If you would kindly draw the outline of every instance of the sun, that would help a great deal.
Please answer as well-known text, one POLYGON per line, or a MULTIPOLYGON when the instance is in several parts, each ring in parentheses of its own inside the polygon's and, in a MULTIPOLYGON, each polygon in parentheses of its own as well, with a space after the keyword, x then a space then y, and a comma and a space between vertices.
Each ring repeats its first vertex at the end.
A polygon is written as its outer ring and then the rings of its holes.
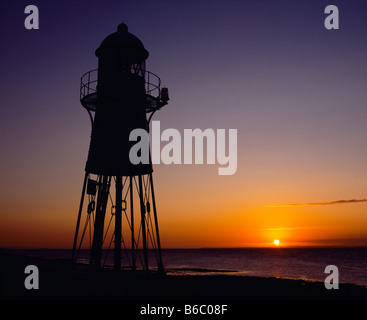
POLYGON ((280 241, 276 239, 276 240, 273 241, 274 245, 277 246, 280 244, 280 241))

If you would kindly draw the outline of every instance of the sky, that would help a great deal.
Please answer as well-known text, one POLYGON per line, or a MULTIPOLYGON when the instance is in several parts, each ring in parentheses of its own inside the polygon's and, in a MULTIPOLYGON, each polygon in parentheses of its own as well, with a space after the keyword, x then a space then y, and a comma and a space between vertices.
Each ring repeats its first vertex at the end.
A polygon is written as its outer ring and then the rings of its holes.
POLYGON ((354 246, 367 245, 367 146, 365 142, 367 137, 367 63, 367 2, 360 0, 331 1, 339 8, 339 30, 326 30, 324 26, 326 1, 309 0, 207 1, 203 0, 175 1, 32 1, 39 8, 39 30, 27 30, 24 26, 26 1, 0 1, 1 114, 0 121, 0 247, 15 248, 71 248, 73 239, 90 137, 91 127, 88 115, 79 102, 79 83, 81 75, 98 66, 94 51, 106 36, 114 32, 123 20, 150 53, 146 69, 155 73, 169 89, 171 99, 168 105, 154 115, 163 129, 238 129, 237 170, 234 175, 220 176, 216 165, 154 165, 154 175, 162 248, 234 247, 269 247, 278 238, 282 246, 354 246))

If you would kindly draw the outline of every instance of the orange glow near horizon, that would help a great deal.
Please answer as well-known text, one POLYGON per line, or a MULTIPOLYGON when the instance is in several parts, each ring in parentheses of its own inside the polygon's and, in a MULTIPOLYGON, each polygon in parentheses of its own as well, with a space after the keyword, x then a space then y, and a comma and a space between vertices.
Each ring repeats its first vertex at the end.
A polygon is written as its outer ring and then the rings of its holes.
MULTIPOLYGON (((265 188, 262 193, 256 188, 242 190, 238 187, 241 180, 240 177, 223 178, 212 174, 213 167, 176 167, 162 166, 157 168, 157 173, 155 181, 159 224, 162 248, 240 247, 274 247, 274 239, 279 239, 281 248, 297 246, 367 246, 366 236, 367 232, 367 220, 364 203, 329 206, 316 206, 273 208, 266 207, 266 203, 273 202, 271 193, 265 194, 265 188), (193 177, 199 170, 205 179, 195 185, 183 184, 175 184, 174 181, 185 181, 186 169, 191 169, 193 177), (269 200, 263 201, 259 195, 268 196, 269 200), (347 213, 353 210, 353 218, 347 213), (244 202, 244 191, 248 193, 244 202)), ((19 248, 71 248, 75 229, 80 191, 76 182, 73 187, 65 190, 54 198, 39 198, 30 190, 33 197, 32 201, 26 202, 3 203, 4 214, 0 217, 0 247, 19 248)), ((105 219, 109 219, 109 210, 105 219)), ((84 221, 82 217, 81 228, 84 221)))

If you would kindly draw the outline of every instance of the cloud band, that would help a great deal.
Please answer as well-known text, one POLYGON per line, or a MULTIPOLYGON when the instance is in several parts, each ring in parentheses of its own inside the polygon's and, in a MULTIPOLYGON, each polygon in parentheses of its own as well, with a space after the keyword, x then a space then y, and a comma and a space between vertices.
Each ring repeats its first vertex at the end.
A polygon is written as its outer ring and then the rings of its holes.
POLYGON ((352 199, 350 200, 340 200, 325 202, 310 203, 298 204, 291 204, 271 205, 266 206, 268 207, 285 207, 304 206, 319 206, 336 205, 341 204, 360 203, 367 202, 367 199, 352 199))

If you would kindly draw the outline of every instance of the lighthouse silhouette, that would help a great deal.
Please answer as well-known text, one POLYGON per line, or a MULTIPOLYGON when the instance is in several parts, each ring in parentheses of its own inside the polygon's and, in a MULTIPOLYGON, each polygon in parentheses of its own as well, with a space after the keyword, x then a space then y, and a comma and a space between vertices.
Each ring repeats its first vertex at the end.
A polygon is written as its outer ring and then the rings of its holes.
POLYGON ((128 31, 127 25, 123 23, 118 26, 116 31, 105 38, 95 52, 98 59, 98 68, 85 73, 81 78, 80 99, 82 106, 88 111, 92 124, 92 132, 76 226, 73 247, 72 258, 76 263, 82 249, 89 252, 89 264, 98 269, 108 265, 110 251, 114 251, 114 270, 126 269, 147 271, 155 268, 160 272, 164 272, 162 257, 152 171, 152 164, 134 164, 129 161, 129 150, 135 142, 129 140, 130 131, 140 128, 149 131, 149 122, 155 112, 168 103, 168 88, 161 88, 161 82, 159 77, 145 69, 145 62, 149 54, 139 39, 128 31), (85 221, 82 228, 81 224, 83 215, 85 221), (86 200, 89 204, 83 209, 86 200))

